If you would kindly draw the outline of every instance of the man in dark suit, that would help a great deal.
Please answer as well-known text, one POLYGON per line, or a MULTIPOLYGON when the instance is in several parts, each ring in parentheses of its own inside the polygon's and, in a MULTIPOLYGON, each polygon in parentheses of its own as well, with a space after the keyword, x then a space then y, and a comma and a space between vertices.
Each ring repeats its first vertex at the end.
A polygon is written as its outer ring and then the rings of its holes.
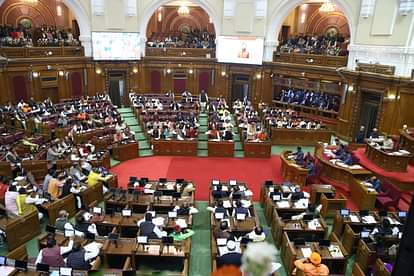
POLYGON ((295 156, 295 162, 299 164, 303 164, 304 162, 304 152, 303 152, 301 147, 299 146, 298 145, 297 150, 294 154, 295 156))
POLYGON ((212 192, 212 196, 215 198, 223 198, 228 197, 229 194, 225 191, 222 191, 222 185, 217 185, 215 190, 212 192))
POLYGON ((217 259, 217 267, 219 268, 226 265, 232 265, 238 267, 242 266, 241 265, 241 260, 242 254, 236 251, 236 244, 233 240, 229 240, 227 243, 227 252, 219 257, 217 259))
POLYGON ((356 143, 362 144, 363 142, 364 144, 365 134, 365 127, 363 126, 361 126, 359 131, 356 137, 356 143))

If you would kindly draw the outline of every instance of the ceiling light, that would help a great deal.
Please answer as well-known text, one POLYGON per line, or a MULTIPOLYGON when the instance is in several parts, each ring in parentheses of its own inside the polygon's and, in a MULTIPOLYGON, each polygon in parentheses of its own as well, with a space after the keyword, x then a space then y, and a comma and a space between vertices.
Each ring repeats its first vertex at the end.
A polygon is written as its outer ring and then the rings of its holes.
POLYGON ((334 12, 336 8, 334 4, 330 1, 332 0, 325 0, 325 2, 323 3, 319 9, 320 12, 325 13, 329 13, 334 12))
POLYGON ((177 13, 181 16, 185 16, 189 15, 190 11, 189 7, 185 5, 182 5, 178 8, 177 13))

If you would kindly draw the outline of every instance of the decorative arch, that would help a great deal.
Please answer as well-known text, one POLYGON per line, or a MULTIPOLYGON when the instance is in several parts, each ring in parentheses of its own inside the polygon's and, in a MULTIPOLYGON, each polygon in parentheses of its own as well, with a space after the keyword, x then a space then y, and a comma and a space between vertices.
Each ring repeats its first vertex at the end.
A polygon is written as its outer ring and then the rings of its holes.
MULTIPOLYGON (((158 8, 172 1, 170 0, 155 0, 150 2, 152 3, 143 11, 141 19, 139 26, 140 26, 140 33, 142 37, 146 40, 146 33, 149 21, 158 8)), ((205 0, 191 0, 192 3, 196 4, 204 9, 212 19, 216 35, 221 35, 221 26, 220 22, 221 22, 220 12, 207 1, 205 0)))
MULTIPOLYGON (((280 4, 275 8, 271 14, 270 19, 270 24, 267 31, 266 40, 275 42, 278 46, 278 41, 279 33, 281 29, 283 23, 287 15, 297 6, 305 3, 307 0, 282 0, 280 4)), ((347 19, 350 31, 350 41, 352 45, 355 36, 357 20, 354 15, 350 6, 346 0, 333 0, 332 2, 341 10, 347 19)))

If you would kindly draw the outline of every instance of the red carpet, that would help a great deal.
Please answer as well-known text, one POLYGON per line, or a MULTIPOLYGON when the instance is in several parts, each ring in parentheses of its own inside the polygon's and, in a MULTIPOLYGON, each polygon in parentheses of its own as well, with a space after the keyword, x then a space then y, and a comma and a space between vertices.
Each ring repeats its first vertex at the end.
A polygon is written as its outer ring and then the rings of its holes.
POLYGON ((355 151, 354 152, 356 156, 360 159, 360 164, 369 170, 373 171, 375 173, 385 177, 394 179, 401 182, 411 182, 413 185, 413 191, 414 189, 414 166, 408 166, 407 172, 403 173, 404 172, 388 172, 381 168, 376 165, 366 157, 365 152, 365 148, 360 148, 355 151))
POLYGON ((196 200, 208 200, 209 192, 209 187, 211 179, 218 179, 222 181, 227 181, 231 179, 235 179, 240 182, 245 182, 254 193, 254 200, 258 201, 260 196, 260 189, 265 180, 271 180, 279 182, 283 180, 280 173, 280 160, 279 156, 273 156, 269 159, 239 158, 221 158, 173 157, 155 156, 157 157, 140 158, 123 162, 110 170, 118 176, 118 182, 121 187, 126 187, 130 176, 147 177, 150 179, 156 179, 163 177, 170 179, 183 178, 187 180, 192 180, 196 185, 196 200))

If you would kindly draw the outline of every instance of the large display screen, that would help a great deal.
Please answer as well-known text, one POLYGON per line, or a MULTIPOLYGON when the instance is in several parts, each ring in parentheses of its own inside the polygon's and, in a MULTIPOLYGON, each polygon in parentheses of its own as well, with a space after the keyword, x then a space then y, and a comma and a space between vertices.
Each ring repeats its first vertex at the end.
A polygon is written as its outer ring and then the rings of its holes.
POLYGON ((123 33, 101 32, 92 32, 93 54, 93 58, 96 60, 136 60, 140 59, 140 40, 139 33, 123 33))
POLYGON ((229 36, 219 36, 217 42, 217 58, 219 62, 228 63, 258 64, 257 65, 262 64, 263 55, 264 39, 257 37, 251 37, 229 36))

